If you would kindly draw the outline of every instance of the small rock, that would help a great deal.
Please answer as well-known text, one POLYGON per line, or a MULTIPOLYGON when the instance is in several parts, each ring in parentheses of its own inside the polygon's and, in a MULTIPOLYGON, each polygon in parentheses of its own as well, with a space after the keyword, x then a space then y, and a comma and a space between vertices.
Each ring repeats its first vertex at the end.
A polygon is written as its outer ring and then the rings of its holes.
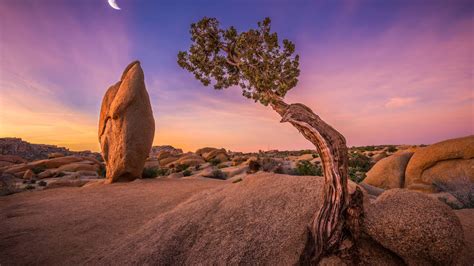
POLYGON ((438 193, 428 194, 426 195, 432 198, 437 199, 451 207, 453 209, 462 209, 464 206, 465 205, 461 202, 455 197, 450 193, 446 192, 442 192, 438 193))
POLYGON ((55 176, 57 172, 57 169, 48 169, 44 171, 40 173, 39 173, 37 177, 40 179, 49 178, 55 176))
POLYGON ((51 188, 68 187, 80 187, 84 185, 89 182, 89 180, 73 179, 60 179, 52 181, 48 183, 47 184, 47 188, 51 188))
POLYGON ((184 177, 183 173, 181 172, 177 173, 173 173, 167 176, 169 178, 180 178, 184 177))
POLYGON ((65 155, 63 153, 59 152, 55 152, 48 154, 48 158, 50 159, 64 157, 65 155))
POLYGON ((24 173, 23 178, 23 179, 27 180, 31 180, 32 179, 36 176, 35 173, 31 170, 29 169, 24 173))

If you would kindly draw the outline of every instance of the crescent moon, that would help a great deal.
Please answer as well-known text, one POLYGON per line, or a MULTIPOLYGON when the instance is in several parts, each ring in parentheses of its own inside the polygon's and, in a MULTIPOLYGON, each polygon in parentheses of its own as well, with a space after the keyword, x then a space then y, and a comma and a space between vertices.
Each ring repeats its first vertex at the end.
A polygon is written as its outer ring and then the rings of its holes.
POLYGON ((117 10, 121 10, 121 8, 117 5, 116 0, 108 0, 109 5, 113 8, 117 10))

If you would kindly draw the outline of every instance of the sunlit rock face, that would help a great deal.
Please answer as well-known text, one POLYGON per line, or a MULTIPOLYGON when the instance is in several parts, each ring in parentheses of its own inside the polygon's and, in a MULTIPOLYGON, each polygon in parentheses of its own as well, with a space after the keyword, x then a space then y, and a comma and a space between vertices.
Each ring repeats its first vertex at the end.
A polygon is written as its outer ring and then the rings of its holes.
POLYGON ((107 182, 112 183, 110 182, 133 180, 141 176, 146 158, 147 158, 151 148, 153 140, 155 127, 153 115, 149 97, 144 82, 144 74, 139 61, 135 61, 128 65, 123 73, 120 81, 110 87, 103 98, 100 115, 98 136, 101 147, 102 155, 106 164, 106 172, 107 182))

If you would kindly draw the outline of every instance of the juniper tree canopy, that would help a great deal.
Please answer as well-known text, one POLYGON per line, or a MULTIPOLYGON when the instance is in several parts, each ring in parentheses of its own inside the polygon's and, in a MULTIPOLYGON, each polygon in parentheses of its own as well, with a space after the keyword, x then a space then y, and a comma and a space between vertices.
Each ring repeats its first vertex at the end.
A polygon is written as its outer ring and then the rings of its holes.
POLYGON ((192 43, 188 51, 179 51, 178 56, 178 64, 183 68, 194 74, 195 78, 199 80, 206 86, 212 84, 215 89, 222 89, 234 86, 240 86, 245 97, 253 99, 266 105, 276 97, 284 97, 289 90, 297 85, 299 73, 299 55, 294 55, 295 46, 292 42, 285 39, 280 45, 277 33, 271 31, 271 21, 269 17, 258 23, 258 28, 239 33, 233 26, 222 30, 217 19, 205 17, 198 22, 191 24, 190 32, 192 43))

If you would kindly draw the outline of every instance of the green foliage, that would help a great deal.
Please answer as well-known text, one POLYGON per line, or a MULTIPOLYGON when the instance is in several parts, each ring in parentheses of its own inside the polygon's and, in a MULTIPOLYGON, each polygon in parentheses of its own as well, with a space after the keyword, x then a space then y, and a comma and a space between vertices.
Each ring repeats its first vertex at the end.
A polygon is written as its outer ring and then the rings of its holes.
POLYGON ((183 171, 183 176, 187 177, 185 176, 191 176, 192 174, 192 172, 188 169, 187 169, 183 171))
POLYGON ((46 167, 44 166, 37 166, 32 168, 31 167, 32 172, 36 175, 41 173, 45 171, 46 169, 46 167))
POLYGON ((167 176, 169 174, 169 170, 164 168, 155 168, 155 169, 157 172, 157 176, 167 176))
MULTIPOLYGON (((351 152, 353 153, 349 153, 348 170, 348 174, 350 179, 355 182, 358 183, 362 181, 366 177, 366 173, 370 170, 373 165, 373 164, 370 158, 359 152, 351 152)), ((369 147, 374 147, 372 146, 366 146, 369 147)))
POLYGON ((308 176, 323 176, 322 169, 319 165, 312 164, 310 161, 305 160, 300 160, 302 161, 298 161, 297 165, 295 170, 297 175, 308 176))
POLYGON ((355 152, 357 153, 349 153, 349 159, 348 164, 349 168, 355 168, 359 170, 360 171, 366 172, 370 170, 370 169, 373 165, 370 158, 361 153, 355 152))
POLYGON ((222 162, 218 159, 216 158, 214 158, 209 161, 213 166, 216 166, 222 162))
POLYGON ((349 178, 353 181, 357 183, 359 183, 364 180, 366 176, 366 172, 362 171, 361 172, 359 168, 355 168, 349 167, 348 172, 349 178))
POLYGON ((254 173, 260 170, 261 166, 261 165, 258 161, 252 160, 249 163, 249 171, 247 172, 252 173, 254 173))
POLYGON ((283 40, 281 48, 278 38, 277 33, 271 32, 271 21, 269 17, 258 23, 258 28, 239 33, 233 26, 222 30, 217 19, 205 17, 196 23, 191 24, 190 32, 192 43, 188 51, 179 51, 177 61, 180 67, 192 73, 205 87, 212 83, 215 89, 223 89, 239 85, 242 89, 243 96, 266 105, 271 102, 274 97, 284 97, 289 90, 296 86, 300 72, 298 55, 293 56, 296 47, 291 41, 283 40))
POLYGON ((389 146, 387 150, 387 152, 392 153, 396 152, 397 150, 398 149, 394 146, 389 146))
POLYGON ((154 178, 158 176, 158 172, 156 168, 144 168, 142 174, 142 178, 146 179, 147 178, 154 178))
POLYGON ((98 171, 98 175, 101 177, 105 178, 106 176, 106 168, 105 166, 101 164, 98 171))
POLYGON ((260 159, 261 169, 266 172, 274 172, 278 167, 279 166, 279 162, 272 158, 268 157, 264 157, 260 159))
POLYGON ((188 169, 189 167, 189 165, 185 164, 179 164, 175 166, 176 172, 180 172, 188 169))
POLYGON ((60 172, 56 174, 55 177, 62 177, 66 175, 64 172, 60 172))
POLYGON ((285 174, 285 170, 282 165, 279 165, 274 171, 274 173, 281 174, 285 174))
POLYGON ((165 176, 169 174, 169 171, 166 169, 160 168, 156 168, 153 167, 149 168, 144 168, 142 174, 142 178, 146 179, 147 178, 154 178, 158 176, 165 176))
POLYGON ((220 169, 217 169, 213 170, 210 177, 215 179, 219 179, 224 180, 226 179, 226 174, 222 171, 220 169))

